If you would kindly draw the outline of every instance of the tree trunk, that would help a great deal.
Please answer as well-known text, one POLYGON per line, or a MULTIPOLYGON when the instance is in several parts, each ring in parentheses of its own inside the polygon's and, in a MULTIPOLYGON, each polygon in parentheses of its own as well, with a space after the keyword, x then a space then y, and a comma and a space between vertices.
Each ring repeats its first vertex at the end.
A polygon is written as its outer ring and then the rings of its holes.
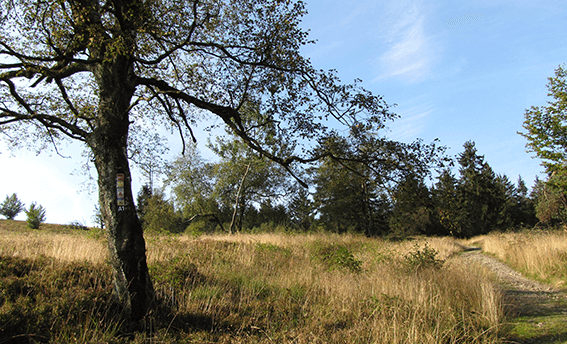
POLYGON ((136 212, 131 185, 131 176, 127 154, 127 143, 129 124, 129 109, 134 90, 132 63, 126 58, 118 57, 113 61, 100 65, 94 73, 99 89, 100 97, 96 127, 88 142, 94 156, 94 161, 98 174, 99 197, 100 209, 106 230, 110 260, 113 269, 115 294, 119 301, 123 306, 126 317, 137 322, 145 316, 154 296, 154 290, 149 276, 146 258, 146 250, 141 223, 136 212))
MULTIPOLYGON (((229 229, 229 234, 233 234, 236 221, 235 223, 237 213, 239 209, 241 203, 243 203, 240 198, 241 196, 242 189, 244 184, 251 165, 251 161, 247 166, 244 174, 241 181, 238 189, 237 192, 234 209, 229 229)), ((242 229, 242 219, 240 219, 241 221, 240 229, 242 229)), ((242 218, 242 215, 243 211, 241 210, 242 211, 241 216, 242 218)))
POLYGON ((103 156, 95 156, 96 163, 99 174, 98 182, 99 188, 99 200, 108 240, 109 257, 113 269, 115 294, 119 301, 123 305, 126 316, 131 319, 137 321, 144 317, 154 296, 153 287, 149 276, 146 259, 146 247, 141 224, 137 216, 131 188, 131 177, 127 159, 123 150, 116 147, 101 148, 107 153, 103 156))

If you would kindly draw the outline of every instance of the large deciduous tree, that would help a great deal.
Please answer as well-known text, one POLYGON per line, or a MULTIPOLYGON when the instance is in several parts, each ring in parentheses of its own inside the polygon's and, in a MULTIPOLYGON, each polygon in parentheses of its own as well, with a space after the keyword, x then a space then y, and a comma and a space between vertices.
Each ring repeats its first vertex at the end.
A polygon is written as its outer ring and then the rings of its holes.
POLYGON ((526 147, 540 159, 548 174, 548 181, 536 184, 536 193, 535 206, 538 218, 545 224, 553 224, 567 221, 567 99, 567 69, 566 65, 560 65, 555 71, 555 75, 549 78, 547 86, 548 96, 552 98, 546 106, 533 106, 525 111, 523 126, 526 132, 518 132, 528 140, 526 147))
POLYGON ((526 132, 519 134, 525 137, 529 141, 526 145, 529 151, 534 152, 538 158, 542 159, 542 164, 546 169, 549 174, 558 171, 565 170, 567 162, 567 68, 564 66, 559 66, 555 71, 555 77, 550 77, 547 85, 548 95, 553 99, 548 102, 548 106, 533 106, 525 111, 523 126, 526 132))
POLYGON ((356 82, 350 85, 341 84, 335 73, 316 70, 300 53, 301 47, 308 43, 307 33, 299 25, 305 10, 302 1, 276 0, 105 0, 0 0, 0 132, 10 144, 40 143, 37 150, 52 144, 57 150, 62 139, 82 141, 98 173, 99 203, 107 234, 117 296, 131 319, 138 320, 145 315, 154 294, 147 267, 143 234, 133 201, 128 147, 137 140, 131 128, 146 132, 162 127, 178 131, 182 139, 194 138, 192 130, 196 123, 216 119, 260 154, 288 168, 295 162, 308 162, 333 155, 330 151, 297 149, 293 155, 279 156, 269 149, 259 134, 268 126, 283 143, 311 137, 323 143, 325 136, 340 134, 333 125, 354 125, 361 122, 372 128, 380 128, 384 119, 393 117, 383 99, 360 88, 356 82))

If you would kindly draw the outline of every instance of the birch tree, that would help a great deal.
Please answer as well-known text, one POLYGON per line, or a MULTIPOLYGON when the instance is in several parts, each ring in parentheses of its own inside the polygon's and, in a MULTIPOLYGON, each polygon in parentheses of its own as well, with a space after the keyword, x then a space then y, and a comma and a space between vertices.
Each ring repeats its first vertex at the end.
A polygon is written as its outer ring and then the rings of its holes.
POLYGON ((128 147, 135 140, 130 129, 137 126, 147 131, 164 128, 178 132, 182 141, 195 140, 195 124, 211 122, 223 125, 259 154, 289 169, 292 164, 310 162, 332 154, 323 150, 297 149, 292 155, 280 156, 273 153, 258 134, 268 125, 281 140, 292 141, 309 138, 321 143, 329 134, 340 134, 339 126, 351 126, 361 122, 379 128, 384 120, 393 116, 382 98, 362 89, 359 83, 341 84, 335 72, 318 70, 299 52, 309 41, 307 32, 299 25, 306 8, 301 1, 281 0, 105 0, 0 0, 0 133, 14 148, 27 144, 40 151, 51 145, 58 151, 63 140, 76 140, 88 151, 97 172, 100 209, 108 237, 108 246, 114 274, 115 293, 130 318, 135 321, 143 319, 155 294, 147 268, 144 238, 133 200, 128 147))

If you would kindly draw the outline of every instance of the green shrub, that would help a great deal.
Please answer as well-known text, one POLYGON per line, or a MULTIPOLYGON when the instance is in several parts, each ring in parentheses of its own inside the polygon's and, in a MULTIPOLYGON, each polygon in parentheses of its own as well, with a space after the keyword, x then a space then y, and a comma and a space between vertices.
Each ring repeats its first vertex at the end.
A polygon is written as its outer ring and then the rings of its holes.
POLYGON ((0 206, 0 215, 4 216, 9 220, 13 220, 20 212, 24 210, 24 204, 18 199, 15 193, 10 196, 6 196, 5 200, 0 206))
POLYGON ((35 202, 32 202, 29 209, 25 211, 27 215, 27 219, 28 227, 34 229, 38 229, 41 223, 45 222, 45 210, 41 205, 37 206, 35 202))
POLYGON ((67 225, 65 226, 68 228, 74 230, 79 230, 88 231, 89 229, 89 227, 88 227, 79 221, 73 221, 67 225))
POLYGON ((429 247, 427 243, 425 245, 423 249, 420 249, 419 244, 416 243, 414 246, 414 250, 409 252, 408 254, 404 255, 404 263, 409 271, 418 271, 428 269, 437 269, 442 267, 444 261, 437 259, 438 252, 434 249, 429 247))
POLYGON ((357 273, 362 271, 362 261, 356 259, 350 250, 346 246, 340 245, 333 244, 324 246, 317 249, 317 256, 321 259, 323 263, 327 265, 330 270, 339 269, 339 268, 344 269, 357 273))

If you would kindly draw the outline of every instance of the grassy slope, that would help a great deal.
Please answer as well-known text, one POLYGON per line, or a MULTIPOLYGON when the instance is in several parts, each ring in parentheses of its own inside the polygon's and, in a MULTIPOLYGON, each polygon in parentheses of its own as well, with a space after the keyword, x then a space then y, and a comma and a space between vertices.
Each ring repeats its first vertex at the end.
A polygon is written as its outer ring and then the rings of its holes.
POLYGON ((190 237, 184 236, 147 235, 149 265, 161 306, 149 315, 145 324, 146 332, 130 334, 121 329, 119 307, 112 302, 111 274, 107 265, 104 240, 99 234, 50 225, 34 231, 17 221, 0 221, 0 342, 109 342, 140 343, 149 342, 172 343, 409 343, 498 343, 503 319, 500 295, 482 270, 462 265, 452 257, 459 249, 448 239, 429 239, 427 249, 423 241, 394 243, 358 236, 323 234, 301 235, 270 234, 190 237), (440 269, 439 259, 446 261, 440 269))

